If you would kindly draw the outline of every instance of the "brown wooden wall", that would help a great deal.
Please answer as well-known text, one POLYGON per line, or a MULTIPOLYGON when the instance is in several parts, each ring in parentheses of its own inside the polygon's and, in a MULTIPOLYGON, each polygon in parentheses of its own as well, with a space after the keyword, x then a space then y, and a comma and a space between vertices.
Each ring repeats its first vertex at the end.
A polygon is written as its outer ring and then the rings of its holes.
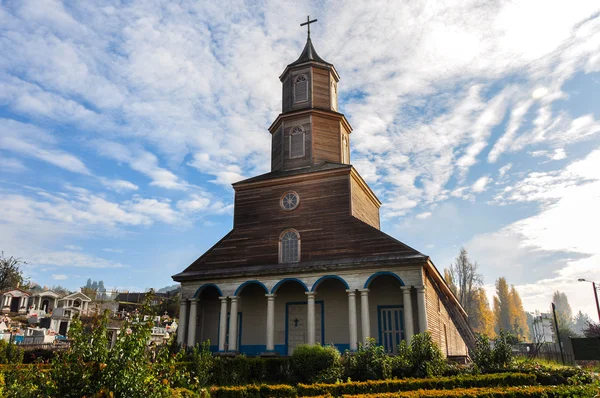
POLYGON ((353 216, 374 227, 380 229, 379 207, 372 200, 365 189, 355 178, 351 177, 351 192, 352 202, 351 211, 353 216))
POLYGON ((447 307, 449 305, 448 300, 441 299, 428 276, 425 276, 427 309, 428 328, 432 336, 434 342, 439 345, 444 355, 467 355, 467 347, 453 320, 450 316, 447 307), (444 333, 444 325, 446 329, 446 333, 444 333))
POLYGON ((341 146, 340 137, 341 125, 340 121, 332 118, 328 118, 320 115, 313 115, 313 141, 314 164, 325 161, 340 163, 341 161, 341 146))
POLYGON ((331 109, 330 86, 330 71, 318 68, 312 68, 313 78, 313 103, 315 108, 320 108, 329 110, 331 109))
POLYGON ((283 169, 283 146, 284 142, 283 137, 283 128, 280 127, 277 131, 272 134, 272 141, 271 164, 271 171, 283 169))
POLYGON ((419 254, 416 251, 350 215, 349 168, 336 173, 325 173, 304 178, 300 181, 295 179, 284 180, 276 185, 257 187, 236 186, 234 220, 234 229, 227 237, 187 269, 195 270, 233 266, 277 264, 278 260, 279 240, 280 235, 286 228, 295 228, 301 235, 301 261, 324 260, 393 254, 419 254), (300 203, 297 209, 290 212, 281 210, 280 197, 290 190, 297 192, 300 198, 300 203))

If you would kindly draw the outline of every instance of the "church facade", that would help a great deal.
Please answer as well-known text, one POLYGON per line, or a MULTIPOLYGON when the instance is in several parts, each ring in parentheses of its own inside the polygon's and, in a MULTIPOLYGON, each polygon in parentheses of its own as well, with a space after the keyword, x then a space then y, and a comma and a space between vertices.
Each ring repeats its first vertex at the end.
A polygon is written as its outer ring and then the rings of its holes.
POLYGON ((271 172, 233 184, 235 195, 233 230, 184 270, 172 277, 182 286, 178 341, 189 346, 209 340, 212 351, 261 355, 291 355, 298 344, 333 344, 341 350, 356 350, 358 344, 372 338, 393 354, 401 340, 409 341, 414 334, 429 331, 447 356, 465 356, 473 346, 473 334, 467 323, 466 314, 429 257, 380 231, 380 201, 350 162, 350 137, 352 128, 343 114, 338 111, 338 83, 340 78, 334 66, 323 60, 316 52, 309 36, 300 58, 287 66, 280 77, 283 86, 282 112, 269 128, 272 137, 271 172))

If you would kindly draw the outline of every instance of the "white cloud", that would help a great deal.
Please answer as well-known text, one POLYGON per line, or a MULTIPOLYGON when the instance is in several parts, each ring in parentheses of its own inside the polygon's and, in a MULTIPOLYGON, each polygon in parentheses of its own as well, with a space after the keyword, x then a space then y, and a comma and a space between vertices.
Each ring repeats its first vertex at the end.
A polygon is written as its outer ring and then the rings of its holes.
POLYGON ((81 160, 74 156, 61 150, 53 148, 56 143, 54 138, 49 134, 38 127, 33 125, 23 123, 8 119, 0 119, 0 148, 9 151, 36 158, 40 160, 54 165, 72 172, 90 175, 90 172, 81 160))
POLYGON ((68 278, 68 276, 64 274, 53 274, 52 277, 55 280, 67 280, 68 278))
POLYGON ((0 170, 9 173, 20 173, 26 171, 27 167, 19 160, 14 158, 3 157, 2 161, 0 163, 0 170))
POLYGON ((136 191, 140 188, 138 186, 128 181, 122 180, 118 180, 120 179, 114 180, 110 179, 101 177, 100 180, 102 184, 108 188, 118 192, 136 191))
POLYGON ((486 176, 480 178, 473 184, 471 188, 473 192, 480 193, 485 191, 488 184, 490 182, 490 178, 486 176))
POLYGON ((418 219, 426 219, 431 217, 432 213, 430 212, 422 212, 424 213, 420 213, 415 216, 418 219))

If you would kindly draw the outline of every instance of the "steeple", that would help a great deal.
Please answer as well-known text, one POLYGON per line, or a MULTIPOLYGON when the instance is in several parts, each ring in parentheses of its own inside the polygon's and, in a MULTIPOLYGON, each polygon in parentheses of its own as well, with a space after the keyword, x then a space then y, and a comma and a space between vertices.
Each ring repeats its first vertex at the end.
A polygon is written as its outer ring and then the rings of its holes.
POLYGON ((338 110, 338 83, 340 78, 333 64, 327 62, 318 55, 312 43, 310 35, 310 24, 316 22, 307 17, 307 22, 300 25, 309 25, 307 41, 299 58, 287 66, 280 77, 282 84, 282 112, 269 129, 272 135, 272 170, 289 170, 318 165, 324 162, 350 164, 350 137, 351 127, 346 119, 338 110))
POLYGON ((306 44, 299 58, 294 62, 288 65, 288 68, 303 64, 309 62, 316 62, 324 64, 330 66, 334 66, 327 62, 320 57, 317 53, 312 43, 310 36, 308 36, 306 44))

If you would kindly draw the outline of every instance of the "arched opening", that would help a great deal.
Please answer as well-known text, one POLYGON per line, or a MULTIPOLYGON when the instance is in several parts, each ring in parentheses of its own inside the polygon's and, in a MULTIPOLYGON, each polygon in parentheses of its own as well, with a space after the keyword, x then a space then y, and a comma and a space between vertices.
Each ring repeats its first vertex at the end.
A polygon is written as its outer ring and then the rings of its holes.
POLYGON ((397 347, 404 338, 404 303, 401 288, 404 284, 402 280, 396 274, 389 272, 380 272, 373 275, 366 281, 365 285, 369 290, 370 335, 377 340, 377 343, 383 346, 387 353, 397 353, 397 347))
MULTIPOLYGON (((220 302, 219 298, 221 294, 217 286, 212 284, 203 286, 197 296, 198 301, 197 306, 197 316, 195 321, 196 327, 195 340, 195 344, 209 341, 211 351, 216 352, 218 348, 220 306, 220 302)), ((189 322, 195 322, 191 318, 189 322)))
POLYGON ((42 302, 42 304, 41 308, 44 312, 48 313, 49 309, 49 301, 48 299, 44 299, 42 302))
POLYGON ((321 278, 314 284, 312 290, 317 293, 316 300, 322 302, 322 309, 323 315, 319 323, 318 309, 316 309, 316 335, 323 334, 323 344, 333 344, 342 352, 350 349, 349 326, 348 295, 347 291, 348 285, 344 279, 334 275, 329 275, 321 278))
MULTIPOLYGON (((306 293, 308 289, 304 283, 298 279, 294 278, 286 278, 275 285, 272 292, 276 294, 275 301, 274 339, 275 351, 282 355, 291 355, 298 345, 307 343, 307 297, 306 293)), ((318 303, 315 308, 315 313, 321 313, 322 304, 318 303)), ((317 342, 322 343, 321 334, 317 334, 317 342)))
MULTIPOLYGON (((269 293, 268 289, 260 281, 248 281, 241 285, 237 290, 235 295, 238 297, 238 323, 238 351, 243 354, 250 356, 260 355, 266 351, 266 333, 267 299, 265 295, 269 293)), ((229 317, 233 316, 230 313, 229 317)))
POLYGON ((81 307, 81 301, 80 299, 76 299, 73 303, 73 306, 77 308, 81 307))

